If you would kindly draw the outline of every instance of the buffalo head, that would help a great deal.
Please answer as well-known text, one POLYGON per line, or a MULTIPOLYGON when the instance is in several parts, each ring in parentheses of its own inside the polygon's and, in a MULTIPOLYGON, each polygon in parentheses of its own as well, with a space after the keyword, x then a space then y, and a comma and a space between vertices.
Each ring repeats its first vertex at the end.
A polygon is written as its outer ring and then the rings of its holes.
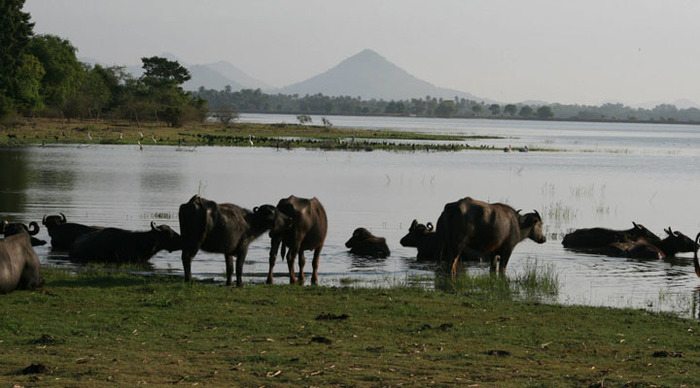
POLYGON ((156 233, 157 235, 158 246, 162 249, 164 249, 170 252, 176 251, 182 249, 182 245, 181 236, 167 225, 162 225, 156 226, 155 222, 151 221, 151 231, 156 233))
POLYGON ((281 212, 274 206, 269 204, 266 204, 253 208, 254 221, 260 229, 270 230, 270 236, 282 234, 292 226, 290 217, 281 212))
MULTIPOLYGON (((659 237, 655 234, 642 225, 633 222, 633 227, 631 231, 631 236, 633 240, 637 240, 644 239, 650 242, 655 243, 660 241, 659 237)), ((669 229, 670 231, 670 226, 669 229)))
POLYGON ((666 228, 668 229, 664 229, 668 236, 663 241, 669 250, 677 252, 695 252, 699 249, 698 244, 689 237, 678 231, 672 231, 671 227, 666 228))
POLYGON ((42 220, 42 224, 48 228, 52 228, 59 225, 64 224, 67 222, 65 215, 63 213, 59 213, 59 215, 52 215, 44 216, 42 220))
POLYGON ((355 229, 351 237, 345 244, 346 248, 351 248, 359 242, 366 240, 374 236, 366 229, 361 227, 355 229))
POLYGON ((519 215, 519 224, 521 231, 526 232, 526 237, 531 239, 536 242, 540 244, 546 242, 546 238, 543 232, 543 225, 541 217, 539 213, 534 209, 533 212, 522 215, 519 215))
POLYGON ((428 234, 433 232, 433 224, 429 222, 426 224, 420 224, 414 219, 411 224, 408 232, 400 241, 400 245, 407 247, 418 247, 420 241, 428 234))

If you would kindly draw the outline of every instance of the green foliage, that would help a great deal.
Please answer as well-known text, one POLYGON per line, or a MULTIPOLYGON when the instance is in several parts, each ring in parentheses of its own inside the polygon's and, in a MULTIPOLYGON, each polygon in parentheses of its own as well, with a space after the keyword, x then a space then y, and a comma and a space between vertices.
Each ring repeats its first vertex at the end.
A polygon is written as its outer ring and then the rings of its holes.
POLYGON ((496 116, 500 114, 501 112, 501 110, 500 105, 496 104, 491 104, 489 107, 489 111, 490 111, 492 115, 496 116))
POLYGON ((14 110, 15 100, 29 97, 26 90, 21 90, 28 85, 20 85, 20 76, 25 58, 26 48, 33 33, 32 29, 34 24, 30 22, 30 14, 22 11, 24 0, 0 0, 0 119, 14 110))
POLYGON ((533 109, 529 106, 527 105, 525 105, 521 107, 518 114, 519 114, 519 116, 527 118, 527 117, 531 117, 533 113, 533 109))
POLYGON ((548 106, 542 106, 537 109, 537 117, 540 119, 548 119, 553 117, 553 113, 551 108, 548 106))
POLYGON ((155 56, 151 57, 146 57, 142 58, 144 72, 142 79, 148 86, 163 87, 167 87, 178 86, 190 79, 191 76, 188 70, 182 66, 176 61, 171 61, 165 58, 155 56))
POLYGON ((513 116, 516 114, 518 109, 516 105, 512 104, 507 104, 504 108, 504 113, 509 114, 507 115, 513 116))
POLYGON ((17 73, 17 78, 15 98, 15 103, 18 109, 25 112, 32 112, 43 107, 43 102, 41 94, 41 82, 46 72, 43 66, 37 58, 30 54, 23 54, 20 67, 17 73))
POLYGON ((69 99, 74 97, 79 90, 84 74, 84 68, 77 59, 75 47, 68 41, 54 35, 40 35, 32 38, 27 49, 29 53, 37 58, 45 70, 45 74, 41 82, 41 92, 43 101, 47 106, 57 108, 63 115, 69 99))
POLYGON ((438 117, 448 118, 453 116, 456 111, 456 107, 454 101, 450 100, 442 100, 439 104, 435 109, 434 114, 438 117))

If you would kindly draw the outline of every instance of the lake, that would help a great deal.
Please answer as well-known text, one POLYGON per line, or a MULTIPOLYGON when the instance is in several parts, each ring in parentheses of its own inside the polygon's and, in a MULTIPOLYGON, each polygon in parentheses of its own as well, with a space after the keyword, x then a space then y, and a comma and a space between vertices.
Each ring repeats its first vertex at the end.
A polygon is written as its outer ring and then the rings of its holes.
MULTIPOLYGON (((700 128, 692 126, 519 121, 328 117, 334 125, 431 131, 436 128, 444 133, 495 134, 508 138, 483 142, 500 145, 504 140, 516 146, 548 145, 563 152, 504 153, 500 151, 430 152, 352 152, 247 148, 201 147, 185 151, 166 146, 147 146, 140 152, 137 146, 96 145, 33 147, 0 150, 0 216, 23 221, 40 221, 45 214, 64 213, 72 222, 147 230, 151 219, 178 229, 177 208, 195 193, 219 202, 231 202, 248 208, 276 201, 291 194, 304 197, 316 196, 325 206, 329 220, 329 231, 320 266, 320 282, 324 285, 354 284, 371 287, 404 284, 413 278, 434 273, 429 265, 416 263, 415 249, 401 247, 398 242, 414 219, 435 223, 445 203, 467 196, 493 202, 505 202, 525 211, 536 209, 542 214, 548 241, 540 246, 528 239, 517 246, 508 266, 508 274, 523 272, 527 266, 552 266, 562 284, 557 298, 560 303, 642 308, 698 317, 699 281, 693 270, 691 252, 671 261, 642 261, 575 253, 562 249, 560 237, 571 229, 596 226, 626 229, 636 220, 661 236, 668 225, 694 238, 700 227, 700 204, 695 199, 700 191, 700 128), (343 244, 359 225, 387 239, 392 255, 376 261, 349 256, 343 244)), ((245 267, 245 283, 265 282, 269 238, 265 235, 252 244, 245 267)), ((223 279, 224 265, 223 255, 200 252, 193 261, 193 273, 200 278, 223 279)), ((162 252, 151 259, 155 271, 182 274, 179 252, 162 252)), ((62 254, 52 253, 48 245, 36 248, 44 265, 72 267, 62 254)), ((242 115, 241 121, 293 122, 294 116, 242 115)), ((279 261, 276 270, 277 283, 286 283, 286 265, 279 261)), ((469 264, 469 272, 487 273, 487 265, 469 264)), ((44 228, 37 237, 50 240, 44 228)))

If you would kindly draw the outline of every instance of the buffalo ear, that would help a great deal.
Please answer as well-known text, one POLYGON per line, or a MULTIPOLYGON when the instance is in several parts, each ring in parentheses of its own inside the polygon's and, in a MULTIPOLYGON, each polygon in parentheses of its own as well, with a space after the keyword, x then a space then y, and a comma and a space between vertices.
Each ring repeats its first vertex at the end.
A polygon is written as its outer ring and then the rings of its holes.
POLYGON ((411 224, 409 228, 409 230, 410 230, 414 229, 417 225, 418 223, 416 219, 414 219, 411 224))
POLYGON ((426 225, 426 226, 428 230, 428 231, 432 231, 434 228, 433 224, 430 222, 429 221, 426 225))
POLYGON ((150 225, 152 230, 157 230, 157 228, 155 222, 156 221, 151 221, 151 224, 150 225))
POLYGON ((59 214, 60 214, 62 218, 62 222, 65 223, 67 222, 66 218, 64 214, 59 212, 59 214))
POLYGON ((258 208, 257 206, 253 208, 253 213, 258 213, 260 209, 259 210, 259 206, 258 208))
POLYGON ((636 222, 632 221, 632 225, 633 223, 634 228, 638 229, 642 229, 640 227, 636 222))
POLYGON ((664 232, 665 232, 669 235, 673 235, 673 233, 670 227, 669 227, 665 229, 664 228, 664 232))

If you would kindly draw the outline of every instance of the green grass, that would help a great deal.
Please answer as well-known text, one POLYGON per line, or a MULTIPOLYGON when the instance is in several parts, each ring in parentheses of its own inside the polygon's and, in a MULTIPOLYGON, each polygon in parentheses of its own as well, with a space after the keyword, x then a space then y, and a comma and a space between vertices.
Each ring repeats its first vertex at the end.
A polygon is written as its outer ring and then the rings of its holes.
MULTIPOLYGON (((506 280, 493 280, 495 287, 436 292, 407 286, 388 289, 341 288, 255 285, 237 288, 201 283, 185 284, 180 277, 160 276, 141 277, 95 268, 76 274, 45 268, 46 286, 38 292, 19 291, 0 297, 0 385, 78 386, 113 385, 117 386, 181 384, 219 386, 340 386, 452 385, 507 386, 700 386, 698 322, 642 311, 554 305, 521 301, 497 290, 506 280), (34 362, 47 366, 47 373, 24 376, 20 371, 34 362), (680 352, 681 357, 654 357, 654 352, 670 355, 680 352)), ((530 284, 533 270, 527 270, 509 283, 530 284)), ((537 289, 549 275, 534 275, 537 289)))
MULTIPOLYGON (((157 123, 148 123, 137 126, 129 122, 87 121, 72 121, 41 119, 25 119, 8 128, 0 129, 0 147, 55 144, 141 144, 145 146, 162 145, 176 145, 184 147, 205 146, 265 147, 281 149, 304 148, 330 150, 369 151, 378 150, 405 151, 450 151, 473 150, 501 150, 490 146, 480 146, 468 145, 467 140, 499 139, 495 136, 466 136, 383 130, 346 129, 288 124, 268 124, 236 123, 229 126, 213 123, 202 123, 186 125, 180 128, 167 127, 157 123)), ((530 148, 531 151, 554 151, 549 149, 530 148)))

